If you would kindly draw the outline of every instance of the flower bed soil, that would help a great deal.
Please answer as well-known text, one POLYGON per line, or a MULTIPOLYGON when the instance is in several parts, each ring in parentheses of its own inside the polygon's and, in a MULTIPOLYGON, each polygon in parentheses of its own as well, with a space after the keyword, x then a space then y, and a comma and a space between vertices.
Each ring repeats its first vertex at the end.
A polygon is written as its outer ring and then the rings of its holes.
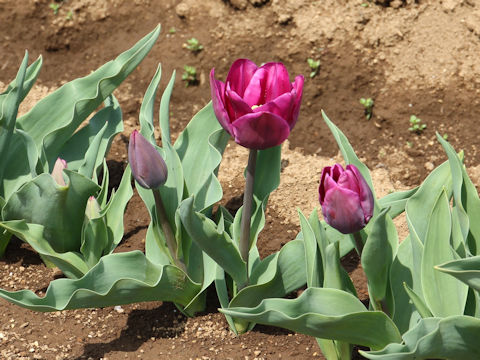
MULTIPOLYGON (((0 0, 0 92, 14 76, 26 48, 32 59, 42 53, 44 64, 37 83, 22 112, 38 99, 67 81, 87 74, 129 47, 161 22, 163 30, 159 40, 145 60, 116 92, 124 114, 125 132, 114 141, 108 160, 113 186, 118 184, 125 164, 128 137, 138 123, 138 113, 142 97, 159 61, 163 64, 162 88, 175 68, 178 72, 171 103, 173 136, 177 135, 193 115, 210 100, 208 75, 213 65, 218 77, 224 79, 231 63, 238 57, 247 57, 256 62, 283 61, 292 75, 302 73, 307 75, 299 121, 284 147, 282 183, 270 198, 266 227, 259 239, 260 255, 266 256, 294 238, 299 229, 295 206, 307 214, 317 205, 317 185, 322 167, 339 160, 333 138, 321 119, 321 108, 344 131, 358 153, 371 169, 378 195, 418 184, 436 166, 447 159, 435 139, 435 132, 448 135, 448 139, 457 150, 465 149, 467 164, 477 186, 480 170, 477 149, 480 144, 476 122, 479 117, 480 65, 476 60, 480 51, 480 5, 468 0, 379 1, 355 0, 266 0, 232 0, 96 1, 90 0, 64 1, 56 16, 49 7, 50 1, 38 0, 24 1, 0 0), (180 79, 184 64, 197 66, 199 85, 186 88, 180 79), (358 100, 369 96, 375 100, 374 117, 367 121, 358 100), (408 131, 410 114, 418 116, 428 127, 421 135, 408 131), (205 49, 195 55, 181 45, 192 36, 198 39, 205 49), (309 79, 308 57, 322 60, 319 75, 309 79)), ((169 303, 144 303, 112 308, 68 311, 43 314, 25 310, 0 299, 0 358, 11 359, 301 359, 323 358, 314 339, 275 328, 258 326, 250 333, 237 337, 229 333, 212 288, 206 312, 188 320, 169 303)), ((8 247, 6 257, 0 261, 0 287, 13 290, 28 288, 43 294, 50 281, 62 275, 57 270, 47 269, 36 254, 16 239, 8 247)), ((246 151, 232 142, 228 148, 219 174, 224 190, 223 204, 233 209, 239 205, 243 188, 242 168, 246 162, 246 151)), ((129 204, 125 216, 125 237, 117 251, 142 250, 149 217, 141 200, 136 194, 129 204)), ((352 255, 343 260, 363 300, 367 298, 365 279, 356 257, 352 255)), ((405 237, 406 229, 399 218, 400 238, 405 237)))

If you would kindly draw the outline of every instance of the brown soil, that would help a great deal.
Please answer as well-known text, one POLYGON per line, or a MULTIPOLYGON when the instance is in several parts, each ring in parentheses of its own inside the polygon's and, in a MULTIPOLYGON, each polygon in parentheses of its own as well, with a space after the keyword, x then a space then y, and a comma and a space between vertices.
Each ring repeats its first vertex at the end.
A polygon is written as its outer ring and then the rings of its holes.
MULTIPOLYGON (((302 73, 306 75, 303 104, 299 121, 283 149, 284 169, 280 188, 272 195, 267 214, 267 225, 259 240, 261 256, 269 255, 295 236, 299 229, 295 206, 308 214, 317 204, 318 178, 322 167, 337 160, 337 148, 320 115, 321 108, 344 131, 358 153, 371 168, 378 195, 417 184, 437 165, 446 159, 435 138, 435 131, 446 135, 457 150, 464 149, 468 166, 477 185, 480 171, 477 149, 480 144, 476 123, 479 114, 480 64, 476 61, 480 48, 480 3, 470 0, 406 0, 380 1, 358 0, 230 0, 98 1, 92 0, 62 1, 57 16, 49 6, 50 0, 13 1, 0 0, 0 90, 13 78, 26 48, 32 59, 43 54, 44 65, 35 88, 27 102, 31 104, 66 81, 85 75, 129 47, 161 22, 163 29, 160 38, 147 58, 116 92, 122 107, 126 130, 115 141, 107 162, 117 184, 125 163, 128 136, 137 125, 139 105, 158 62, 162 63, 165 84, 174 68, 178 73, 171 104, 173 136, 177 135, 193 115, 210 100, 208 73, 214 66, 218 77, 225 78, 229 66, 236 58, 246 57, 258 62, 283 61, 292 75, 302 73), (185 64, 197 66, 199 85, 186 88, 180 79, 185 64), (428 126, 422 135, 408 131, 410 114, 418 116, 428 126), (181 45, 190 37, 196 37, 205 48, 194 55, 181 45), (372 119, 366 120, 360 97, 372 97, 375 102, 372 119), (322 60, 319 75, 309 79, 308 57, 322 60)), ((145 303, 113 308, 69 311, 45 314, 28 311, 1 300, 0 317, 0 357, 8 359, 299 359, 322 357, 314 338, 274 328, 258 326, 250 333, 237 337, 228 332, 226 322, 216 310, 218 304, 212 291, 207 312, 195 318, 185 319, 171 304, 145 303)), ((9 289, 29 288, 40 294, 59 273, 45 267, 36 254, 24 244, 13 240, 0 264, 0 286, 9 289)), ((223 204, 235 202, 243 187, 242 169, 246 161, 246 151, 233 143, 228 146, 219 176, 224 189, 223 204)), ((126 235, 118 251, 142 249, 149 218, 141 200, 135 195, 129 204, 125 216, 126 235)), ((365 280, 354 256, 344 260, 363 300, 367 297, 365 280)), ((401 219, 397 223, 402 239, 407 232, 401 219)))

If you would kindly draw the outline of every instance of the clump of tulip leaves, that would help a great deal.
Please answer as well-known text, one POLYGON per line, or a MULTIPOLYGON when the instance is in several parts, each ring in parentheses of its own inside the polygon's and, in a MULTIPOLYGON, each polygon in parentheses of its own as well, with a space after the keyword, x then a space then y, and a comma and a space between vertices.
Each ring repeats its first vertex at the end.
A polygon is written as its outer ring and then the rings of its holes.
MULTIPOLYGON (((308 289, 297 299, 266 299, 255 307, 239 307, 220 310, 225 314, 254 322, 282 327, 316 337, 326 359, 351 359, 353 345, 367 346, 372 351, 360 351, 362 355, 370 359, 479 359, 480 351, 477 345, 480 334, 480 222, 480 200, 462 162, 463 154, 457 154, 449 143, 437 134, 438 139, 448 156, 448 161, 436 168, 419 187, 403 192, 395 192, 375 201, 375 215, 361 232, 365 244, 361 257, 362 266, 368 280, 369 302, 368 308, 359 300, 352 283, 339 261, 340 257, 352 249, 355 243, 352 235, 341 235, 324 222, 320 222, 315 211, 307 218, 300 212, 301 232, 297 238, 304 240, 308 289), (397 232, 392 219, 404 212, 410 232, 399 244, 397 232)), ((343 133, 323 114, 326 122, 335 137, 346 163, 355 164, 373 190, 371 178, 367 167, 360 162, 343 133)))
POLYGON ((80 278, 96 264, 102 256, 111 253, 123 237, 123 211, 132 194, 130 183, 130 172, 127 167, 117 191, 108 196, 109 176, 105 158, 114 136, 123 131, 122 114, 118 103, 112 93, 119 84, 130 74, 149 52, 158 37, 160 28, 158 27, 130 49, 85 77, 71 81, 38 102, 29 112, 17 118, 19 106, 34 84, 42 65, 41 57, 28 66, 28 52, 25 56, 15 79, 0 96, 0 154, 3 160, 0 165, 0 229, 0 257, 4 253, 12 234, 30 244, 37 251, 48 266, 58 266, 67 277, 80 278), (104 107, 91 117, 87 124, 77 131, 80 125, 103 103, 104 107))

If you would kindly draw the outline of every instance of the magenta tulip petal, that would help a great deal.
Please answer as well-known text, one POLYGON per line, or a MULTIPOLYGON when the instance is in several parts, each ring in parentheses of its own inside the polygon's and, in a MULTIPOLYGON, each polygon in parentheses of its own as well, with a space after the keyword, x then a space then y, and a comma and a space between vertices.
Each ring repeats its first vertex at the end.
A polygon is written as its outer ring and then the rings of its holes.
POLYGON ((275 63, 271 62, 273 63, 268 63, 262 66, 260 69, 264 69, 268 74, 266 78, 265 89, 264 95, 265 93, 264 103, 269 102, 281 95, 287 92, 290 92, 292 88, 292 84, 290 83, 289 76, 288 72, 285 66, 281 63, 275 63))
POLYGON ((345 171, 340 164, 336 164, 332 167, 325 167, 322 171, 319 188, 319 201, 322 207, 323 214, 327 223, 336 229, 345 234, 357 232, 363 228, 373 216, 374 204, 374 200, 373 195, 364 178, 354 165, 347 165, 345 171))
POLYGON ((274 114, 261 112, 248 114, 238 119, 232 124, 235 142, 247 148, 261 150, 279 145, 288 137, 290 131, 288 123, 280 117, 274 114))
POLYGON ((291 124, 291 129, 294 126, 298 118, 299 114, 302 97, 303 93, 304 79, 304 77, 300 75, 295 78, 295 79, 294 83, 292 85, 296 95, 294 109, 293 108, 292 118, 293 120, 291 124))
POLYGON ((356 232, 362 229, 366 224, 362 208, 358 206, 360 201, 358 194, 354 193, 353 191, 336 186, 336 187, 327 190, 325 197, 324 205, 322 207, 322 211, 328 224, 344 234, 348 234, 356 232))
POLYGON ((166 183, 168 172, 167 167, 165 162, 155 147, 149 142, 136 130, 131 135, 129 144, 128 157, 133 176, 140 186, 149 189, 155 189, 166 183))
POLYGON ((248 85, 244 92, 243 97, 246 103, 251 107, 255 105, 261 105, 265 103, 264 99, 265 95, 265 86, 266 78, 268 74, 264 69, 260 68, 255 72, 248 85))
POLYGON ((258 68, 255 63, 247 59, 237 59, 232 65, 227 76, 225 83, 230 83, 231 89, 235 90, 242 98, 244 96, 244 92, 258 68))
POLYGON ((229 89, 228 84, 227 85, 226 96, 226 100, 225 102, 227 107, 227 111, 231 119, 232 117, 237 119, 246 114, 253 112, 252 108, 234 91, 229 89))
POLYGON ((276 98, 272 101, 253 109, 254 112, 268 112, 273 113, 279 116, 284 118, 290 124, 290 116, 286 117, 285 118, 285 114, 291 114, 293 109, 294 103, 294 99, 291 93, 286 93, 276 98))
POLYGON ((225 84, 219 81, 214 78, 214 69, 212 69, 210 75, 210 81, 212 101, 212 105, 216 116, 219 122, 224 129, 231 135, 231 127, 229 117, 225 107, 224 101, 224 91, 225 84))
POLYGON ((290 83, 288 71, 282 63, 267 63, 259 68, 251 61, 247 59, 239 59, 233 63, 224 83, 215 79, 213 68, 210 74, 211 93, 214 112, 219 122, 228 133, 233 136, 236 142, 245 147, 255 149, 263 149, 278 145, 286 139, 297 121, 303 89, 304 76, 297 76, 294 82, 290 83))
POLYGON ((347 170, 350 170, 355 176, 357 180, 359 192, 360 202, 362 207, 365 214, 366 221, 370 220, 373 215, 374 209, 374 199, 373 194, 368 184, 358 169, 358 168, 352 165, 347 165, 347 170))

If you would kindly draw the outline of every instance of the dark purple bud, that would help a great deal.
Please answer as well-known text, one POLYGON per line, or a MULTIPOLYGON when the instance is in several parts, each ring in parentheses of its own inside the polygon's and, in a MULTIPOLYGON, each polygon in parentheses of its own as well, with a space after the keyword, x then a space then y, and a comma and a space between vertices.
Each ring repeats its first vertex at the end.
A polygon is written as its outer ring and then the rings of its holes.
POLYGON ((336 164, 332 167, 325 167, 322 172, 319 189, 319 199, 325 220, 328 224, 344 234, 349 234, 357 232, 364 228, 372 217, 374 208, 374 200, 372 192, 366 181, 358 170, 354 165, 347 165, 345 171, 340 164, 336 164))
POLYGON ((166 163, 153 145, 149 142, 136 130, 130 135, 128 157, 133 176, 139 185, 148 189, 156 189, 166 182, 168 174, 166 163))

